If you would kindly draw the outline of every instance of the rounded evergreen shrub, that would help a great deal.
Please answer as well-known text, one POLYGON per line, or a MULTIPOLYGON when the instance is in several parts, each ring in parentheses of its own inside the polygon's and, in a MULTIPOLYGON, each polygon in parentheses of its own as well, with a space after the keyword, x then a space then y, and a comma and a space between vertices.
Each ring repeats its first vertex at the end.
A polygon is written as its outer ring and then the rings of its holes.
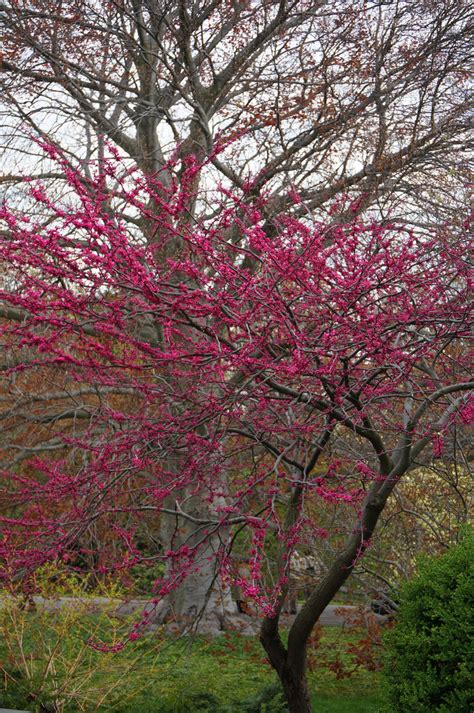
POLYGON ((217 698, 212 693, 206 692, 189 692, 182 695, 173 700, 162 701, 157 707, 154 707, 155 713, 225 713, 217 698))
POLYGON ((279 682, 275 682, 264 687, 252 696, 231 706, 228 713, 288 713, 288 708, 285 701, 282 688, 279 682))
POLYGON ((420 564, 418 576, 402 588, 396 626, 384 637, 386 646, 384 676, 390 708, 394 713, 471 713, 474 709, 474 628, 473 615, 474 593, 474 532, 470 530, 465 532, 463 540, 440 556, 423 560, 420 564))

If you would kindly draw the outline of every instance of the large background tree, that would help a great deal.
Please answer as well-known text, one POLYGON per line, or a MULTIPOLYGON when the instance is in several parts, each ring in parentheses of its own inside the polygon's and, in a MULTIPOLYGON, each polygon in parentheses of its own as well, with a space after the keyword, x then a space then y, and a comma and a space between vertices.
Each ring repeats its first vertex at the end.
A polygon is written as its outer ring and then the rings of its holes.
MULTIPOLYGON (((30 130, 59 141, 78 162, 102 155, 105 138, 113 142, 147 174, 166 169, 164 165, 178 142, 180 157, 213 155, 211 177, 241 188, 251 178, 253 195, 269 194, 268 217, 293 206, 286 187, 299 190, 306 206, 295 210, 327 210, 328 202, 345 190, 361 200, 361 207, 376 206, 379 213, 427 224, 457 217, 465 195, 469 105, 467 68, 470 60, 470 4, 461 0, 363 2, 251 2, 127 0, 116 2, 22 0, 0 3, 0 18, 4 48, 1 67, 4 110, 3 133, 8 145, 5 182, 16 184, 22 173, 43 172, 42 155, 31 146, 30 130), (219 157, 212 153, 216 141, 233 141, 219 157)), ((206 210, 203 196, 194 211, 206 210)))

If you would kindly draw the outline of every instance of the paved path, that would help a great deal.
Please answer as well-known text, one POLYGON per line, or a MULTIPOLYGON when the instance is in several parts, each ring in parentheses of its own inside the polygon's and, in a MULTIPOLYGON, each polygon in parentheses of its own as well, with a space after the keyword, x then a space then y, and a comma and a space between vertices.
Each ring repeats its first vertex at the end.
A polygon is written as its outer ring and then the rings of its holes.
MULTIPOLYGON (((347 618, 344 614, 349 614, 360 611, 360 607, 349 605, 342 605, 328 605, 320 617, 319 623, 325 626, 338 626, 340 627, 347 623, 347 618)), ((381 615, 375 614, 367 609, 366 612, 367 616, 373 617, 381 623, 386 622, 386 617, 381 615)), ((293 620, 295 615, 285 615, 288 621, 288 626, 293 620)))
MULTIPOLYGON (((64 607, 74 605, 92 612, 98 612, 107 609, 119 617, 125 617, 142 614, 145 610, 150 612, 150 620, 153 621, 154 616, 157 612, 154 604, 149 599, 137 599, 125 601, 119 600, 113 600, 103 597, 78 598, 66 597, 55 599, 46 599, 35 595, 33 599, 36 606, 54 612, 64 607)), ((320 617, 320 623, 325 626, 342 626, 346 622, 342 610, 349 612, 355 611, 357 607, 349 605, 328 605, 320 617)), ((251 618, 241 615, 236 615, 239 620, 248 620, 248 623, 257 624, 251 618)), ((289 625, 295 615, 283 615, 283 622, 286 618, 289 625)), ((381 623, 385 621, 386 617, 373 614, 381 623)))
POLYGON ((326 626, 340 626, 344 624, 344 618, 340 613, 342 609, 348 612, 354 611, 357 608, 353 606, 329 605, 328 605, 322 614, 320 618, 319 623, 326 626))

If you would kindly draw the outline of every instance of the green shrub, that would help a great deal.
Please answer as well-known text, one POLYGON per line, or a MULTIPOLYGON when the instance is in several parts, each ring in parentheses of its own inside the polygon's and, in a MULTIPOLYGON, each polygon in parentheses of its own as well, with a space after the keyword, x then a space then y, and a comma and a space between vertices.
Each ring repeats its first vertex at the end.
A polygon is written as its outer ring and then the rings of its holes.
POLYGON ((399 713, 470 713, 474 708, 474 625, 473 621, 474 587, 474 532, 467 531, 462 542, 438 557, 423 560, 416 578, 405 586, 401 592, 400 605, 396 625, 385 637, 386 650, 384 676, 388 700, 392 711, 399 713))
POLYGON ((37 593, 43 597, 43 604, 26 604, 23 597, 3 592, 0 598, 0 707, 18 708, 39 713, 67 713, 120 710, 124 703, 135 698, 151 686, 155 665, 154 656, 151 650, 147 666, 141 666, 143 658, 141 641, 130 643, 125 653, 96 651, 89 641, 104 642, 111 646, 127 640, 133 621, 119 621, 115 615, 117 590, 113 585, 105 586, 96 592, 110 603, 97 612, 93 600, 83 593, 84 585, 76 577, 65 574, 50 564, 38 571, 36 578, 37 593), (61 597, 69 597, 70 601, 61 602, 61 597))
POLYGON ((153 706, 154 713, 194 713, 194 711, 201 713, 225 713, 218 699, 212 693, 199 692, 181 695, 171 700, 161 701, 153 706))
POLYGON ((177 693, 174 697, 155 703, 154 713, 194 713, 194 711, 202 713, 287 713, 287 709, 280 683, 276 682, 265 686, 254 694, 243 700, 226 703, 222 703, 211 693, 197 692, 177 693))
POLYGON ((281 686, 278 682, 266 686, 252 696, 235 704, 229 709, 229 713, 287 713, 288 709, 281 686))
POLYGON ((162 577, 164 573, 164 565, 160 563, 158 564, 152 565, 146 564, 140 564, 130 568, 129 574, 133 583, 132 590, 134 595, 149 597, 153 596, 153 587, 156 581, 162 577))

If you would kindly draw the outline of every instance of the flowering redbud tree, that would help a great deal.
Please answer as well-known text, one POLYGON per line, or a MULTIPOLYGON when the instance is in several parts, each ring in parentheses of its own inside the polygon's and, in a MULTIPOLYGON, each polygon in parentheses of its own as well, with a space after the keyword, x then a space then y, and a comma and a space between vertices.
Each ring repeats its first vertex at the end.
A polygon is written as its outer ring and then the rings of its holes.
MULTIPOLYGON (((124 568, 141 562, 134 535, 140 518, 154 516, 165 523, 163 546, 151 560, 164 563, 164 574, 153 587, 155 602, 189 600, 185 582, 202 570, 205 590, 185 612, 198 618, 209 607, 226 609, 230 584, 237 585, 261 617, 260 641, 280 678, 292 713, 312 710, 305 675, 306 646, 314 625, 370 546, 380 514, 398 481, 433 448, 439 457, 453 427, 467 423, 472 412, 466 343, 469 332, 467 226, 422 236, 399 227, 363 221, 318 223, 310 214, 298 220, 289 213, 266 221, 264 200, 253 198, 251 181, 240 194, 214 190, 215 207, 201 223, 188 217, 194 177, 202 168, 190 157, 180 169, 179 181, 166 186, 123 165, 117 155, 102 163, 100 172, 74 170, 53 147, 45 148, 66 176, 70 194, 54 201, 40 184, 30 186, 39 217, 3 206, 0 257, 4 274, 0 300, 1 337, 5 355, 1 416, 13 435, 8 453, 3 444, 1 561, 3 578, 25 577, 46 560, 72 561, 77 541, 90 525, 103 520, 122 544, 119 552, 96 565, 104 571, 124 568), (279 633, 280 614, 289 590, 289 560, 297 545, 318 552, 318 542, 331 535, 322 524, 325 509, 343 507, 348 524, 334 539, 335 555, 316 576, 284 644, 279 633), (248 549, 246 574, 235 567, 231 552, 238 536, 248 549)), ((147 617, 130 635, 138 637, 147 617)))

